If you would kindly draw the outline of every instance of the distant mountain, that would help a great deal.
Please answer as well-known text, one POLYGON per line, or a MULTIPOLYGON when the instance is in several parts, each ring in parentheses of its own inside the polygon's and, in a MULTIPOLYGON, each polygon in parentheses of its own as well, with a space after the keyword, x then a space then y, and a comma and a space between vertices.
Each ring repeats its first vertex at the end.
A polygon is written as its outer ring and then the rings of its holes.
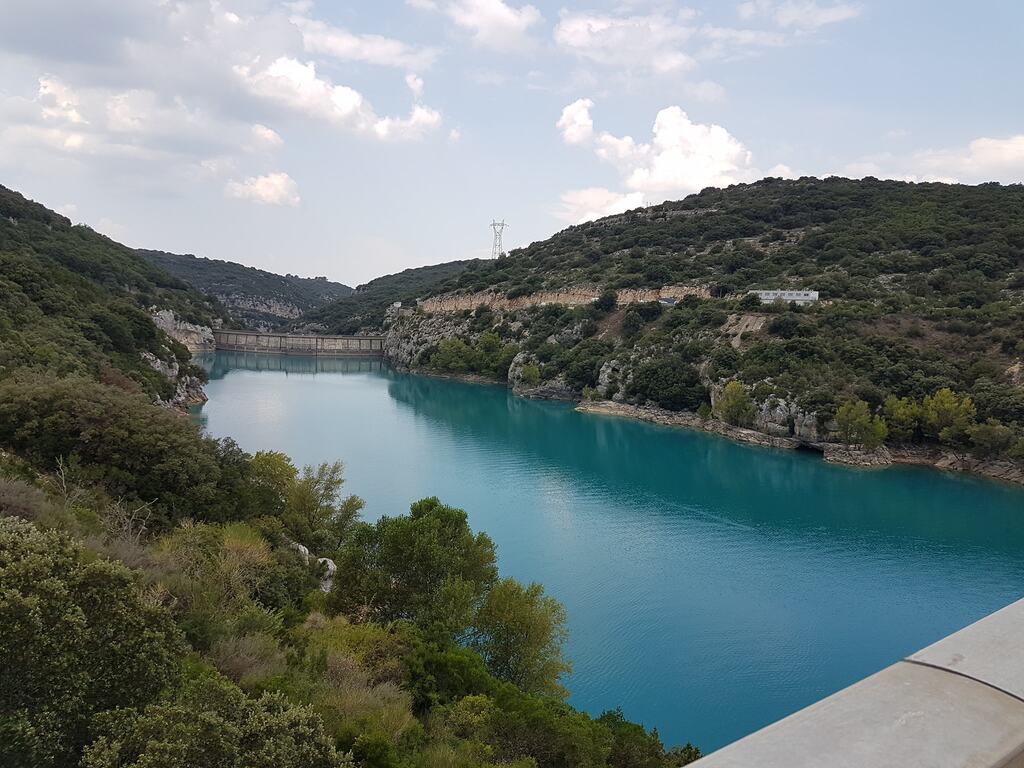
POLYGON ((418 298, 436 293, 455 286, 455 280, 472 265, 476 265, 479 260, 464 260, 405 270, 399 273, 378 278, 358 287, 351 295, 306 314, 294 326, 340 334, 354 333, 363 327, 378 327, 383 323, 385 311, 390 304, 400 301, 411 305, 418 298))
POLYGON ((296 319, 305 313, 352 294, 352 287, 329 281, 324 277, 304 278, 293 275, 280 275, 232 262, 150 250, 138 250, 139 254, 148 261, 182 280, 204 294, 215 297, 238 319, 248 326, 259 328, 274 328, 296 319))
POLYGON ((177 321, 210 327, 219 312, 214 304, 184 283, 141 257, 134 251, 82 225, 73 225, 68 219, 0 185, 0 380, 26 368, 57 376, 86 374, 123 388, 137 388, 166 399, 175 394, 174 378, 180 367, 187 375, 191 369, 189 352, 158 329, 151 318, 151 309, 172 310, 177 321))

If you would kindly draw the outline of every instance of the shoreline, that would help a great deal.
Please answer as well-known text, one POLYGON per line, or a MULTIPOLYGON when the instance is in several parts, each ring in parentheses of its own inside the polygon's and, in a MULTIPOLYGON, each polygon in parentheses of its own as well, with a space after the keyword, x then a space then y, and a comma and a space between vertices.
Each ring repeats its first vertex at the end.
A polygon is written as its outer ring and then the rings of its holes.
POLYGON ((791 437, 777 436, 748 428, 733 426, 717 419, 702 420, 695 412, 671 411, 653 406, 639 406, 605 400, 597 401, 581 401, 575 398, 567 398, 545 386, 517 389, 507 381, 472 373, 444 373, 395 365, 385 356, 383 361, 397 371, 420 376, 491 386, 501 386, 517 397, 525 399, 559 401, 574 404, 577 413, 627 418, 657 425, 690 429, 720 436, 740 443, 784 450, 808 450, 820 453, 824 462, 848 467, 866 469, 881 469, 899 465, 923 467, 945 472, 956 472, 1017 486, 1024 486, 1024 465, 1004 460, 985 460, 960 455, 932 446, 884 446, 872 452, 844 444, 823 442, 810 442, 791 437))
POLYGON ((578 404, 575 410, 580 413, 628 418, 664 426, 688 428, 722 436, 742 443, 788 450, 808 449, 821 453, 825 462, 840 465, 865 469, 882 469, 895 465, 918 466, 948 472, 969 474, 1018 486, 1024 486, 1024 466, 1008 461, 978 459, 927 446, 884 446, 874 451, 867 451, 843 444, 822 442, 813 443, 787 437, 777 437, 750 429, 730 425, 715 419, 702 420, 697 414, 688 412, 675 412, 655 407, 624 404, 611 401, 591 401, 578 404))

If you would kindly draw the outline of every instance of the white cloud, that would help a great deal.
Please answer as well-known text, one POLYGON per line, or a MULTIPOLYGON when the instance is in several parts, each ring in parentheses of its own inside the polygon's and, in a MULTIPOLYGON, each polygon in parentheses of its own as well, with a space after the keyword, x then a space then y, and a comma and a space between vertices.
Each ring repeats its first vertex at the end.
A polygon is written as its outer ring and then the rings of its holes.
POLYGON ((624 212, 642 206, 644 202, 644 195, 639 192, 624 194, 616 193, 604 188, 587 188, 565 192, 561 197, 562 208, 554 214, 559 218, 570 223, 577 224, 624 212))
MULTIPOLYGON (((618 137, 606 132, 595 135, 577 132, 570 135, 577 141, 571 141, 563 129, 563 141, 590 146, 598 157, 618 169, 628 189, 642 194, 647 199, 692 193, 709 186, 723 186, 756 178, 757 172, 752 163, 752 155, 740 141, 719 125, 694 123, 678 105, 660 110, 654 122, 652 141, 641 144, 629 136, 618 137)), ((572 110, 572 125, 592 125, 589 100, 581 100, 567 108, 572 110)))
POLYGON ((476 45, 499 51, 511 51, 525 48, 530 45, 529 30, 543 19, 542 15, 535 6, 528 4, 516 7, 502 0, 447 0, 441 3, 434 0, 405 0, 409 6, 422 10, 442 12, 458 27, 469 34, 476 45))
POLYGON ((683 84, 683 89, 687 96, 696 101, 712 103, 723 101, 726 95, 725 90, 721 85, 713 81, 706 80, 695 82, 688 82, 683 84))
POLYGON ((81 123, 85 122, 78 110, 79 100, 77 94, 63 82, 51 75, 40 78, 37 99, 41 106, 43 118, 64 121, 71 123, 81 123))
POLYGON ((593 122, 590 111, 594 104, 591 99, 579 99, 563 109, 561 117, 555 126, 560 130, 564 142, 571 144, 578 144, 589 142, 593 135, 593 122))
POLYGON ((406 75, 405 80, 407 86, 410 90, 414 97, 418 99, 422 97, 424 88, 424 80, 416 74, 410 73, 406 75))
POLYGON ((301 200, 296 182, 287 174, 282 172, 278 172, 265 175, 247 178, 242 181, 230 181, 225 187, 225 194, 229 197, 267 205, 286 206, 294 207, 299 205, 301 200))
POLYGON ((685 71, 695 66, 695 60, 680 48, 693 34, 693 28, 685 24, 696 15, 690 11, 681 11, 673 17, 661 14, 623 17, 603 14, 563 12, 554 34, 555 42, 564 50, 582 59, 603 65, 650 71, 659 74, 685 71))
POLYGON ((275 150, 281 147, 284 142, 280 135, 272 129, 262 124, 256 124, 251 127, 251 139, 247 148, 254 152, 267 152, 275 150))
POLYGON ((751 0, 738 5, 739 16, 746 21, 761 17, 766 17, 782 28, 811 31, 827 25, 854 19, 861 14, 860 6, 845 2, 838 2, 823 6, 814 0, 787 0, 780 2, 773 0, 751 0))
POLYGON ((408 118, 380 117, 359 91, 343 85, 337 85, 317 74, 316 65, 312 62, 304 63, 289 57, 279 57, 265 68, 241 65, 235 67, 235 71, 252 93, 302 114, 332 123, 351 131, 385 140, 413 140, 438 127, 442 121, 440 113, 423 105, 415 105, 408 118))
POLYGON ((1004 183, 1024 183, 1024 134, 1002 138, 981 137, 971 141, 966 146, 951 148, 922 150, 906 155, 887 153, 869 156, 844 165, 840 172, 856 178, 871 176, 911 181, 938 181, 950 183, 981 183, 993 181, 1004 183))
POLYGON ((436 48, 417 48, 395 39, 369 34, 358 34, 297 14, 291 17, 291 22, 301 30, 304 48, 307 53, 326 55, 345 61, 356 61, 418 72, 430 68, 440 54, 436 48))

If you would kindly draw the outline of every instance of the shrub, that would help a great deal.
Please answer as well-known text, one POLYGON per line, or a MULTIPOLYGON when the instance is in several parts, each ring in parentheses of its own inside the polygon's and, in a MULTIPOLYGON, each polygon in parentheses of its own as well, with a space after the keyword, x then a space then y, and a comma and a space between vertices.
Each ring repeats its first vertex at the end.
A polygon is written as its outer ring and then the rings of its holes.
POLYGON ((74 766, 86 739, 85 725, 93 714, 121 707, 135 707, 147 705, 175 676, 185 646, 166 612, 143 601, 131 573, 125 567, 102 561, 85 562, 81 549, 63 534, 39 532, 31 523, 0 517, 0 659, 0 764, 14 768, 74 766))

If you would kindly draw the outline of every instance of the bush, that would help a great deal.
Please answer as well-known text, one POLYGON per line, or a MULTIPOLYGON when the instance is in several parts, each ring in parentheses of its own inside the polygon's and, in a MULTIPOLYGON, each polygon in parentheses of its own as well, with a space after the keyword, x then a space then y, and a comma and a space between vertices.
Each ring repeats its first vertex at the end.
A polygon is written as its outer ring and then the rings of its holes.
POLYGON ((755 409, 749 393, 744 385, 734 380, 727 383, 722 393, 714 407, 715 412, 719 418, 732 425, 747 427, 751 425, 755 414, 755 409))
POLYGON ((700 383, 699 374, 695 368, 675 358, 661 358, 641 364, 627 388, 625 396, 641 404, 651 402, 660 407, 676 411, 687 410, 694 411, 707 400, 708 394, 706 388, 700 383))
POLYGON ((0 668, 0 764, 14 768, 74 766, 86 741, 85 725, 93 714, 121 707, 145 706, 174 679, 185 647, 167 613, 142 601, 137 584, 126 568, 103 561, 85 562, 81 549, 63 534, 39 532, 31 523, 0 517, 0 656, 4 661, 0 668))
POLYGON ((0 382, 0 445, 8 446, 40 469, 48 472, 62 459, 76 466, 80 479, 101 484, 110 495, 134 502, 151 504, 155 514, 150 527, 165 527, 185 517, 209 520, 227 520, 273 512, 267 497, 252 491, 250 457, 230 441, 218 442, 202 436, 197 425, 149 402, 144 396, 126 393, 83 378, 56 379, 32 375, 0 382))

